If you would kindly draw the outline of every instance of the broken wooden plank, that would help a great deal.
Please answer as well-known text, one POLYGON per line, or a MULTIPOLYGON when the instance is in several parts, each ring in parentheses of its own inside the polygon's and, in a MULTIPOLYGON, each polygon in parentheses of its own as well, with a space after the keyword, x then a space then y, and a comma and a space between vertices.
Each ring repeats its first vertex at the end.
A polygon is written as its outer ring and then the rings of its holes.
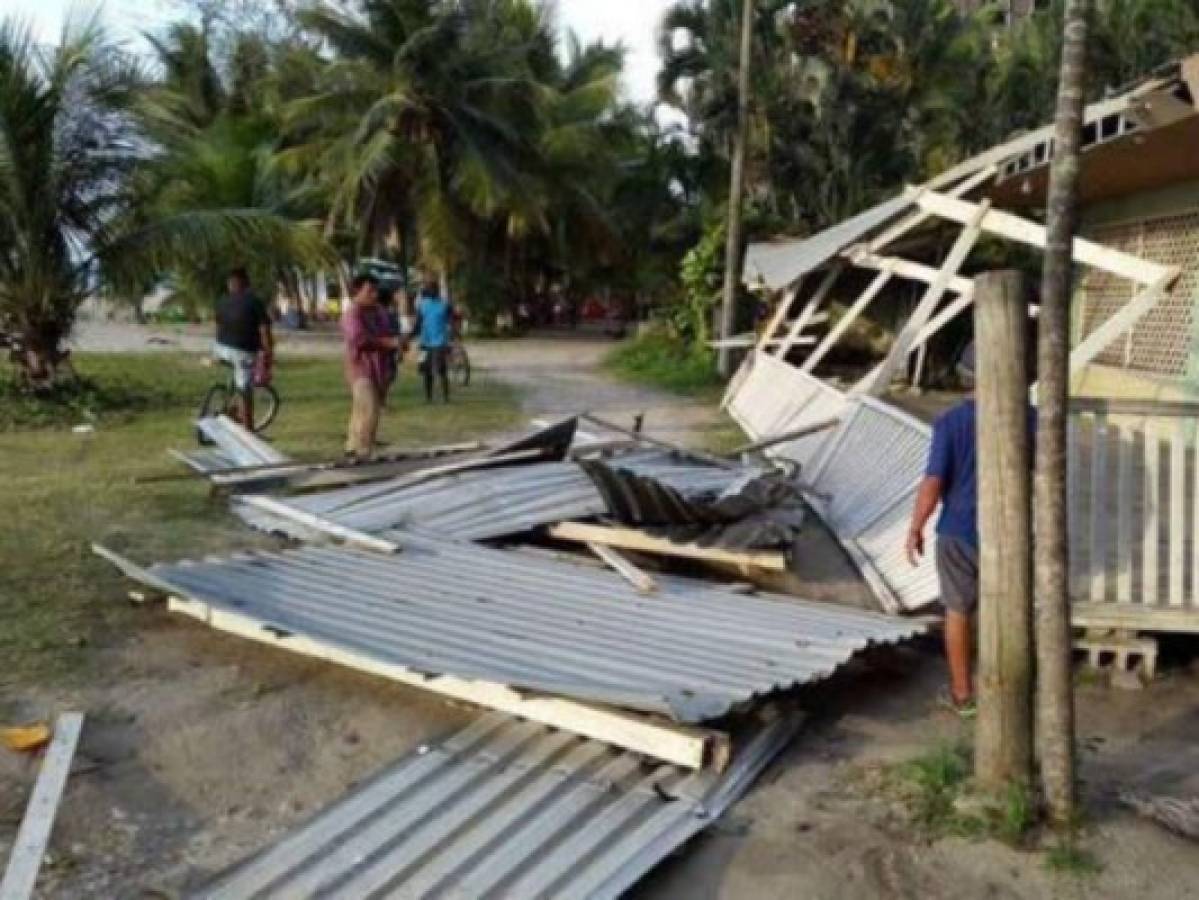
POLYGON ((728 763, 730 742, 727 733, 666 722, 642 715, 514 689, 499 683, 445 676, 431 676, 400 665, 387 663, 328 642, 287 632, 246 615, 220 610, 200 601, 171 596, 168 609, 192 617, 217 630, 346 667, 465 702, 515 715, 692 769, 711 766, 719 769, 728 763))
MULTIPOLYGON (((1075 261, 1145 285, 1153 285, 1169 278, 1172 268, 1081 238, 1074 238, 1073 257, 1075 261)), ((993 209, 986 209, 977 221, 983 231, 1006 239, 1044 249, 1046 245, 1046 230, 1043 225, 1010 213, 993 209)), ((983 205, 927 190, 917 200, 921 207, 941 217, 966 225, 978 217, 983 205)))
MULTIPOLYGON (((844 269, 844 263, 839 263, 831 268, 797 318, 791 324, 785 337, 777 346, 775 356, 785 358, 791 349, 797 342, 802 332, 813 320, 830 295, 832 290, 844 269)), ((767 346, 764 340, 762 348, 767 346)))
MULTIPOLYGON (((849 257, 855 266, 880 271, 888 270, 898 277, 930 284, 938 279, 940 270, 931 266, 894 256, 883 256, 857 251, 846 251, 855 254, 849 257)), ((968 294, 973 292, 973 279, 957 274, 949 280, 947 289, 959 294, 968 294)))
POLYGON ((292 521, 328 535, 346 543, 383 553, 397 553, 402 549, 401 544, 352 529, 275 499, 261 496, 247 496, 241 498, 241 502, 276 516, 292 521))
POLYGON ((1115 340, 1135 326, 1138 321, 1154 308, 1177 277, 1179 270, 1171 267, 1162 278, 1146 287, 1081 341, 1070 353, 1070 372, 1076 373, 1091 362, 1115 340))
POLYGON ((742 568, 784 571, 788 568, 785 554, 771 551, 742 551, 713 547, 703 547, 693 544, 681 544, 634 529, 574 522, 564 522, 549 528, 549 536, 563 540, 600 544, 617 548, 675 557, 732 564, 742 568))
POLYGON ((835 326, 830 330, 821 343, 808 356, 801 367, 802 372, 810 373, 836 344, 861 314, 889 282, 893 274, 889 268, 884 268, 871 283, 845 312, 835 326))
POLYGON ((40 771, 14 843, 3 880, 0 884, 0 900, 26 900, 33 895, 37 877, 46 849, 82 728, 83 713, 69 712, 57 716, 53 738, 46 752, 40 771))
POLYGON ((761 451, 780 444, 795 441, 832 428, 838 425, 840 421, 840 417, 831 417, 809 425, 738 447, 728 455, 734 458, 738 458, 745 454, 761 451))
POLYGON ((905 366, 917 336, 934 314, 939 303, 958 273, 981 234, 981 226, 990 210, 989 201, 984 200, 981 204, 971 207, 973 214, 967 221, 934 279, 929 285, 907 323, 897 337, 889 353, 879 365, 855 385, 852 392, 878 395, 886 392, 896 371, 905 366))
POLYGON ((658 590, 658 586, 654 579, 635 565, 632 561, 616 550, 608 546, 594 542, 587 542, 586 545, 590 551, 620 575, 642 594, 652 594, 658 590))

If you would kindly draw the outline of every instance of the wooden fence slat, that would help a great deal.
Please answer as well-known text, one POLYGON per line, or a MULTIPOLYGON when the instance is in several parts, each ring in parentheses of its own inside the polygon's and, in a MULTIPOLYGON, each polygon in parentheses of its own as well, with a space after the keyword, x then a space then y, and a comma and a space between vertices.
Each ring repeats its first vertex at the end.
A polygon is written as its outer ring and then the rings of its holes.
POLYGON ((1142 585, 1142 604, 1147 605, 1156 605, 1159 591, 1159 552, 1160 530, 1159 519, 1160 437, 1154 425, 1147 421, 1145 428, 1143 502, 1142 585))
POLYGON ((1109 520, 1107 498, 1108 476, 1108 424, 1106 415, 1100 414, 1095 416, 1092 436, 1092 451, 1090 537, 1090 597, 1093 602, 1104 602, 1106 598, 1107 530, 1109 520))
POLYGON ((1173 424, 1170 437, 1170 458, 1169 501, 1170 505, 1169 534, 1169 605, 1176 607, 1182 606, 1184 602, 1184 566, 1185 512, 1184 508, 1186 460, 1185 456, 1186 434, 1184 430, 1184 420, 1178 419, 1173 424))
POLYGON ((1127 426, 1117 427, 1117 476, 1116 493, 1117 515, 1117 602, 1127 604, 1133 601, 1132 549, 1133 543, 1133 531, 1132 526, 1134 497, 1133 472, 1133 457, 1137 431, 1127 426))
POLYGON ((1073 536, 1083 534, 1082 479, 1083 448, 1080 439, 1080 432, 1082 428, 1081 416, 1071 414, 1067 420, 1067 488, 1069 533, 1071 537, 1071 551, 1069 555, 1071 596, 1080 595, 1083 570, 1081 565, 1082 555, 1073 536))
POLYGON ((45 754, 40 771, 11 851, 7 867, 0 885, 0 900, 25 900, 33 896, 37 878, 51 834, 58 807, 69 776, 72 762, 83 724, 83 713, 68 712, 57 716, 52 740, 45 754))

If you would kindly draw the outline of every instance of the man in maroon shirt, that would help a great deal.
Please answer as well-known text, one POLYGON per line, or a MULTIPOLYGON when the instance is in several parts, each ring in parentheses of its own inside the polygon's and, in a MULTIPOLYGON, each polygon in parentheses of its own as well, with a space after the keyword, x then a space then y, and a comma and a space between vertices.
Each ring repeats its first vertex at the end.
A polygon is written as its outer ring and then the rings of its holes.
POLYGON ((351 285, 353 301, 342 317, 342 328, 345 344, 345 370, 352 397, 352 406, 345 454, 352 459, 369 459, 374 449, 381 411, 396 371, 394 352, 401 348, 401 338, 393 333, 387 311, 378 303, 378 282, 372 275, 359 275, 354 278, 351 285))

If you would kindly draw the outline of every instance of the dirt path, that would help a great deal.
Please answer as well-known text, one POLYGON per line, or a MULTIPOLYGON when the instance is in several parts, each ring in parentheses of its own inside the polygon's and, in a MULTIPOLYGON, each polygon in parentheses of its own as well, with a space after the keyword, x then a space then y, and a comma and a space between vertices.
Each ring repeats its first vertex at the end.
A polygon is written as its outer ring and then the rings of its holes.
MULTIPOLYGON (((103 650, 94 682, 66 691, 33 687, 0 703, 4 719, 34 718, 70 706, 88 711, 88 723, 79 754, 84 768, 71 780, 47 866, 44 896, 69 898, 174 896, 293 827, 391 760, 432 737, 459 727, 476 713, 430 695, 217 634, 158 609, 144 609, 141 628, 121 645, 103 650)), ((1192 897, 1199 878, 1199 850, 1120 809, 1114 798, 1120 786, 1199 794, 1199 672, 1178 662, 1166 663, 1164 677, 1142 693, 1084 686, 1079 695, 1089 826, 1086 842, 1104 865, 1102 873, 1082 880, 1046 872, 1040 857, 989 842, 921 839, 895 804, 867 788, 870 772, 968 735, 961 722, 939 710, 934 699, 945 678, 933 639, 916 646, 870 656, 801 698, 813 715, 806 730, 740 805, 633 891, 642 898, 911 898, 1192 897)), ((695 440, 717 421, 714 410, 609 380, 596 369, 607 342, 518 341, 472 346, 476 362, 523 389, 529 416, 555 416, 587 409, 625 420, 644 410, 648 429, 680 441, 695 440)), ((837 548, 815 527, 799 551, 807 594, 843 600, 861 589, 837 548)), ((31 762, 0 751, 0 859, 5 855, 35 767, 31 762)))

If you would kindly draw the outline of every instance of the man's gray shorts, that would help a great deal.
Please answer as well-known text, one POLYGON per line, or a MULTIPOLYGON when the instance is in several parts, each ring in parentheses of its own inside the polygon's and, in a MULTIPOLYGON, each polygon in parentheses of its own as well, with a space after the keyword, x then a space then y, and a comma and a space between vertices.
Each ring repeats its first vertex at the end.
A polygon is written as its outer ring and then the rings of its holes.
POLYGON ((941 592, 942 603, 948 610, 965 615, 973 614, 977 608, 979 596, 979 572, 978 549, 966 541, 949 536, 938 536, 935 557, 941 592))

